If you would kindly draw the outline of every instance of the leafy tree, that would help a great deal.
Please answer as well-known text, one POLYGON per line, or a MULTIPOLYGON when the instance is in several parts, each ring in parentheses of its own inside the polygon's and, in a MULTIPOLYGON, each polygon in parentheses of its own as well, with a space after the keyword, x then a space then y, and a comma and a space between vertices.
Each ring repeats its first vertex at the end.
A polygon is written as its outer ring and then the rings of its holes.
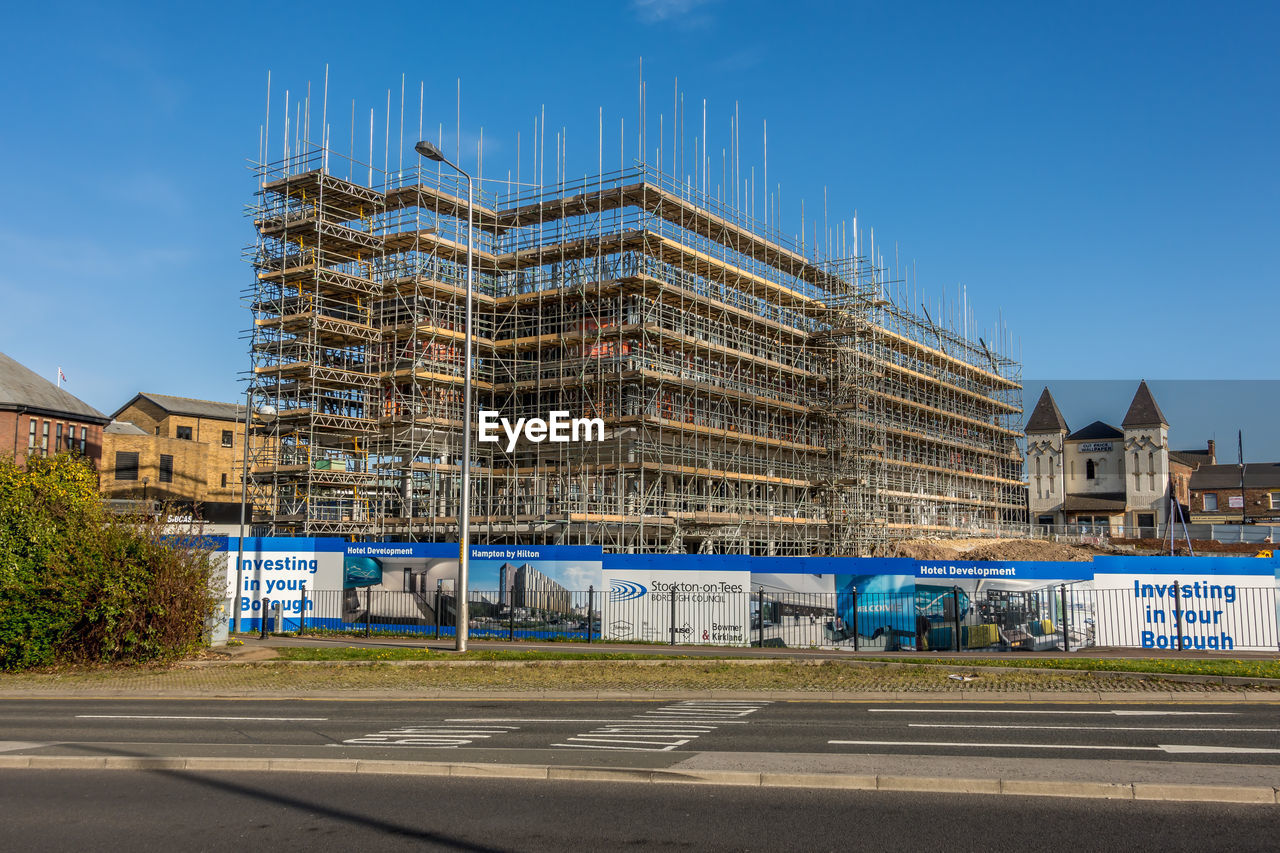
POLYGON ((120 517, 107 511, 98 492, 98 476, 86 463, 67 453, 48 457, 31 456, 21 468, 12 458, 0 457, 0 670, 67 663, 132 663, 173 660, 202 646, 205 622, 216 604, 210 551, 199 540, 167 536, 157 519, 120 517))

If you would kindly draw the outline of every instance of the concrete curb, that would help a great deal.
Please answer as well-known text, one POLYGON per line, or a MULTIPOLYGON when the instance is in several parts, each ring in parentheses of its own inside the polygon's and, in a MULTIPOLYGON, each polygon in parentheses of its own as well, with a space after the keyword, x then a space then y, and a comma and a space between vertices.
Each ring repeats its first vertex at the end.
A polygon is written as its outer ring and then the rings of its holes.
POLYGON ((1280 704, 1280 692, 1262 691, 1223 693, 1144 691, 1120 692, 1078 691, 999 691, 957 687, 947 691, 900 691, 668 690, 635 691, 565 690, 524 691, 498 690, 446 690, 398 691, 350 689, 335 693, 320 688, 305 691, 231 690, 204 692, 196 690, 146 691, 137 689, 55 690, 0 690, 0 700, 100 700, 104 699, 171 700, 352 701, 415 702, 438 701, 481 701, 530 702, 553 701, 658 701, 696 699, 724 699, 793 702, 966 703, 1036 702, 1062 704, 1151 704, 1280 704))
POLYGON ((839 774, 589 767, 506 764, 483 764, 350 759, 238 758, 213 757, 41 756, 0 755, 0 771, 18 769, 49 770, 119 770, 185 772, 294 772, 466 777, 532 780, 726 785, 756 787, 813 788, 868 791, 1063 797, 1077 798, 1280 805, 1280 789, 1272 787, 985 779, 915 776, 879 776, 839 774))

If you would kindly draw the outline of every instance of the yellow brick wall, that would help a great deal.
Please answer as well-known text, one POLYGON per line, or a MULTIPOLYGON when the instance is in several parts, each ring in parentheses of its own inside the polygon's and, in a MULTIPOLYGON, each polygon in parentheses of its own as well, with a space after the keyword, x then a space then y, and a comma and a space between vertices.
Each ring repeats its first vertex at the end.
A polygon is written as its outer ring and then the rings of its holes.
MULTIPOLYGON (((177 497, 210 502, 240 502, 240 470, 243 463, 243 423, 232 420, 171 415, 141 399, 117 414, 117 420, 132 422, 150 435, 144 437, 153 440, 149 453, 157 467, 160 452, 175 455, 175 489, 179 484, 179 457, 186 461, 181 476, 185 483, 177 497), (191 441, 176 438, 179 426, 191 427, 191 441), (225 430, 232 433, 231 447, 223 447, 222 435, 225 430), (226 474, 226 486, 221 485, 226 474)), ((136 450, 134 446, 119 442, 109 450, 104 444, 103 463, 103 491, 111 497, 133 496, 113 494, 115 450, 136 450), (108 465, 113 470, 109 474, 104 470, 108 465)), ((140 455, 139 477, 148 476, 153 487, 158 481, 158 469, 148 472, 144 456, 140 455)), ((143 436, 109 435, 103 438, 116 440, 133 439, 143 446, 143 436)), ((136 486, 137 496, 141 497, 141 478, 136 486)), ((136 484, 122 484, 131 488, 136 484)))

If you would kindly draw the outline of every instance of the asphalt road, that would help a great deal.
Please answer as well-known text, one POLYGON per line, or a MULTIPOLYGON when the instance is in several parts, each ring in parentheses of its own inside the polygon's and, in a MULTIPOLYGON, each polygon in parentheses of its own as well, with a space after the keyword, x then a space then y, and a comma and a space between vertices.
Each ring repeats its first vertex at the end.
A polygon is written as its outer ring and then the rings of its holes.
POLYGON ((355 779, 338 775, 274 773, 267 777, 230 773, 29 770, 0 772, 0 846, 11 850, 130 849, 329 851, 418 849, 468 851, 643 850, 758 851, 936 850, 941 851, 1106 851, 1123 849, 1175 851, 1272 851, 1280 824, 1276 807, 867 792, 551 782, 376 776, 355 779))
POLYGON ((1255 778, 1280 780, 1280 708, 1270 703, 1226 704, 1216 703, 1136 704, 815 702, 683 699, 650 701, 486 700, 469 701, 169 699, 7 699, 0 701, 0 754, 61 755, 231 756, 385 759, 647 767, 672 767, 696 757, 719 756, 722 766, 732 755, 735 767, 763 766, 784 756, 807 756, 815 766, 827 767, 840 757, 935 758, 940 765, 961 766, 976 759, 1126 761, 1168 765, 1209 764, 1253 769, 1255 778))

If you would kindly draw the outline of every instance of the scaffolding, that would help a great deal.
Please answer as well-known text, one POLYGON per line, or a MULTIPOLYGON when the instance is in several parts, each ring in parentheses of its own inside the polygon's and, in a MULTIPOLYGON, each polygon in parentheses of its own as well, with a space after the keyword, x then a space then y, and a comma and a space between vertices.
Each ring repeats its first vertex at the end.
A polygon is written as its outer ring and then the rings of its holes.
MULTIPOLYGON (((612 552, 740 553, 757 555, 866 554, 889 538, 999 532, 1025 521, 1018 422, 1021 410, 1019 364, 887 300, 885 272, 863 257, 820 261, 739 211, 645 165, 546 188, 500 196, 478 191, 472 214, 475 236, 474 392, 477 406, 513 419, 560 411, 605 422, 605 440, 591 443, 473 443, 471 530, 476 543, 596 544, 612 552)), ((467 196, 455 177, 418 166, 390 173, 369 168, 366 184, 336 177, 330 150, 316 149, 258 167, 250 307, 251 397, 276 415, 256 425, 250 477, 257 528, 272 535, 328 535, 426 541, 457 539, 461 465, 467 196)))

